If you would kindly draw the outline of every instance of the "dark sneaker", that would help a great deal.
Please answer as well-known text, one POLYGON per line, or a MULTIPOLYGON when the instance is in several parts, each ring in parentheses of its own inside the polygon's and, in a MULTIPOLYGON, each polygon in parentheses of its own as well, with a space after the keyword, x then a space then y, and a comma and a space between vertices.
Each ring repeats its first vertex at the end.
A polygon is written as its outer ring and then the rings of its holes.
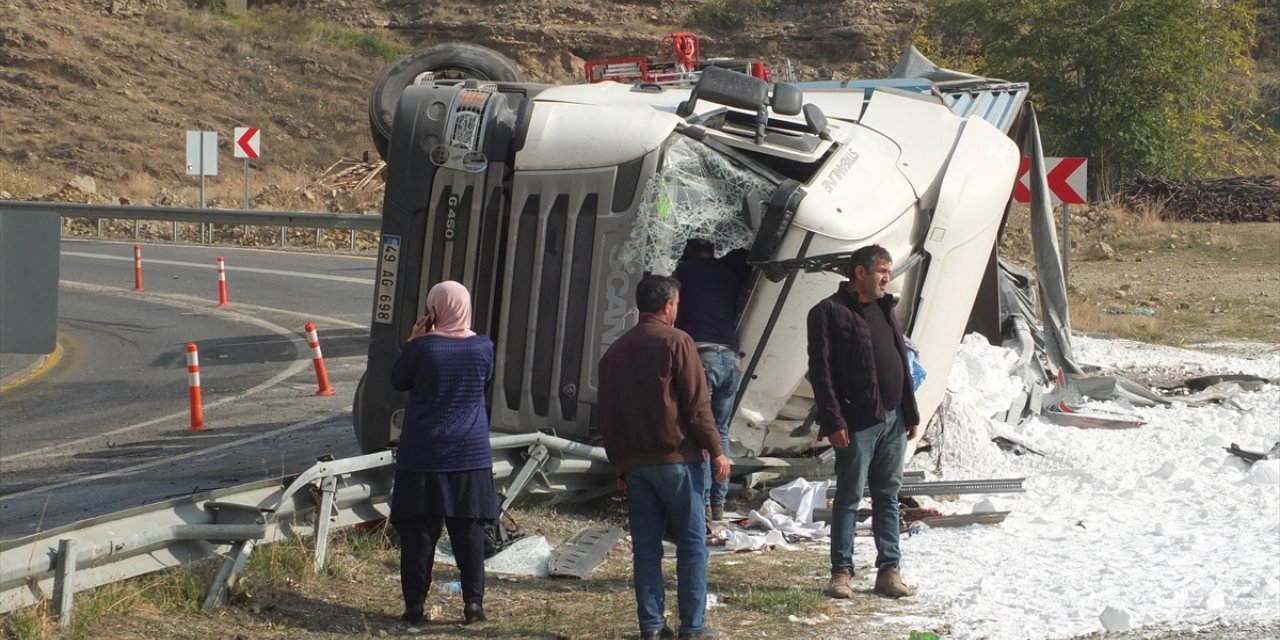
POLYGON ((471 624, 475 622, 483 622, 488 620, 481 603, 477 602, 471 602, 464 605, 464 624, 471 624))
POLYGON ((895 567, 886 567, 878 572, 874 589, 876 593, 891 598, 901 598, 913 595, 912 591, 902 580, 899 569, 895 567))
POLYGON ((828 584, 824 593, 829 597, 840 599, 850 599, 853 595, 851 584, 852 573, 847 569, 841 568, 839 569, 833 569, 828 584))
POLYGON ((400 618, 403 621, 412 624, 420 623, 424 617, 424 610, 421 606, 416 608, 407 608, 400 618))
POLYGON ((664 627, 658 630, 642 632, 639 636, 640 640, 670 640, 676 637, 675 632, 668 626, 664 625, 664 627))
POLYGON ((696 631, 680 631, 678 638, 683 639, 713 640, 719 637, 719 632, 708 627, 704 627, 703 629, 696 631))

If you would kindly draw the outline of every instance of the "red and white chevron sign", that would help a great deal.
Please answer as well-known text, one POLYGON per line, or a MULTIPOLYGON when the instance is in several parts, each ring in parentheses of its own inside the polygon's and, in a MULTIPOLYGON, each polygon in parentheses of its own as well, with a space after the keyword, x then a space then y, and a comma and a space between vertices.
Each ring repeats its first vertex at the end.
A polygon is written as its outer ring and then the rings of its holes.
MULTIPOLYGON (((1047 180, 1053 204, 1087 204, 1087 159, 1079 157, 1051 158, 1045 157, 1047 180)), ((1029 177, 1030 159, 1023 156, 1014 190, 1014 197, 1017 202, 1026 203, 1030 201, 1029 177)))
POLYGON ((239 158, 255 159, 259 158, 260 152, 260 130, 255 127, 236 127, 234 130, 233 141, 234 157, 239 158))

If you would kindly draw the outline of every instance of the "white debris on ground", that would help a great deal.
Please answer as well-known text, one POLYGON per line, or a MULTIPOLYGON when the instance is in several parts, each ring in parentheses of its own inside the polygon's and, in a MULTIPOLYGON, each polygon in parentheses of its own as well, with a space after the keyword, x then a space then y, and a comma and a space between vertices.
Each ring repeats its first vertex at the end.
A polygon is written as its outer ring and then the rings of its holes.
MULTIPOLYGON (((549 561, 553 548, 544 536, 533 535, 517 539, 504 549, 485 560, 485 573, 547 577, 549 573, 549 561)), ((452 554, 451 548, 447 540, 438 545, 435 554, 435 560, 456 567, 456 561, 452 554)))
MULTIPOLYGON (((1024 494, 965 495, 937 506, 955 514, 1004 508, 1013 511, 1003 524, 935 529, 903 539, 903 578, 918 589, 912 607, 922 615, 898 619, 920 628, 949 626, 951 638, 1059 638, 1154 625, 1169 629, 1280 621, 1280 460, 1266 460, 1251 465, 1223 449, 1233 442, 1248 450, 1267 452, 1280 438, 1280 386, 1270 384, 1224 403, 1192 408, 1176 402, 1170 406, 1135 408, 1123 402, 1087 402, 1081 410, 1125 414, 1146 422, 1141 428, 1120 430, 1063 428, 1037 418, 1016 427, 989 418, 1008 407, 1021 382, 1012 378, 1013 354, 971 336, 965 340, 950 378, 941 439, 941 477, 931 473, 930 480, 1026 477, 1024 494), (1047 455, 1013 455, 990 441, 1004 434, 1047 455)), ((1076 336, 1077 361, 1101 366, 1104 371, 1183 368, 1191 375, 1240 373, 1280 379, 1280 352, 1272 345, 1228 354, 1225 349, 1193 350, 1076 336)), ((871 580, 866 568, 875 555, 869 539, 855 542, 855 564, 862 569, 854 580, 871 580)))
POLYGON ((714 242, 719 255, 735 248, 750 247, 756 234, 741 216, 743 195, 753 188, 762 200, 771 196, 774 187, 759 175, 730 163, 725 156, 682 135, 673 135, 668 144, 661 169, 646 183, 631 236, 622 248, 621 259, 623 266, 634 274, 649 270, 657 274, 672 274, 688 238, 704 238, 714 242))

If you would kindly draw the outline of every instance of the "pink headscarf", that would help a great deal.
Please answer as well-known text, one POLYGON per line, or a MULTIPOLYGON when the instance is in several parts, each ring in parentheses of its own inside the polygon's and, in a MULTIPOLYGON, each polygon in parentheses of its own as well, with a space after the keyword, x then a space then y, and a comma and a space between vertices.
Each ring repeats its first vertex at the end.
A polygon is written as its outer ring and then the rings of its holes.
POLYGON ((471 329, 471 309, 470 294, 464 285, 455 281, 444 281, 433 286, 428 292, 426 306, 428 312, 434 315, 435 327, 430 333, 449 338, 466 338, 476 335, 471 329))

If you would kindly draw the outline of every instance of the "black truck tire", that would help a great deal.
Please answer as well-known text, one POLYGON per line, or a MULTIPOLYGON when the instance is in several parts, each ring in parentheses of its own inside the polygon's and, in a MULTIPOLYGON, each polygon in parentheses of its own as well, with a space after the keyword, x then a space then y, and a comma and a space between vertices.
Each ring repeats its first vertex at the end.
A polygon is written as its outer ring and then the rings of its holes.
POLYGON ((413 52, 399 59, 384 71, 376 83, 369 100, 369 112, 370 132, 380 156, 386 158, 395 108, 401 93, 426 71, 435 73, 437 79, 475 79, 502 82, 524 82, 523 74, 512 60, 494 50, 478 45, 463 43, 446 43, 413 52))

